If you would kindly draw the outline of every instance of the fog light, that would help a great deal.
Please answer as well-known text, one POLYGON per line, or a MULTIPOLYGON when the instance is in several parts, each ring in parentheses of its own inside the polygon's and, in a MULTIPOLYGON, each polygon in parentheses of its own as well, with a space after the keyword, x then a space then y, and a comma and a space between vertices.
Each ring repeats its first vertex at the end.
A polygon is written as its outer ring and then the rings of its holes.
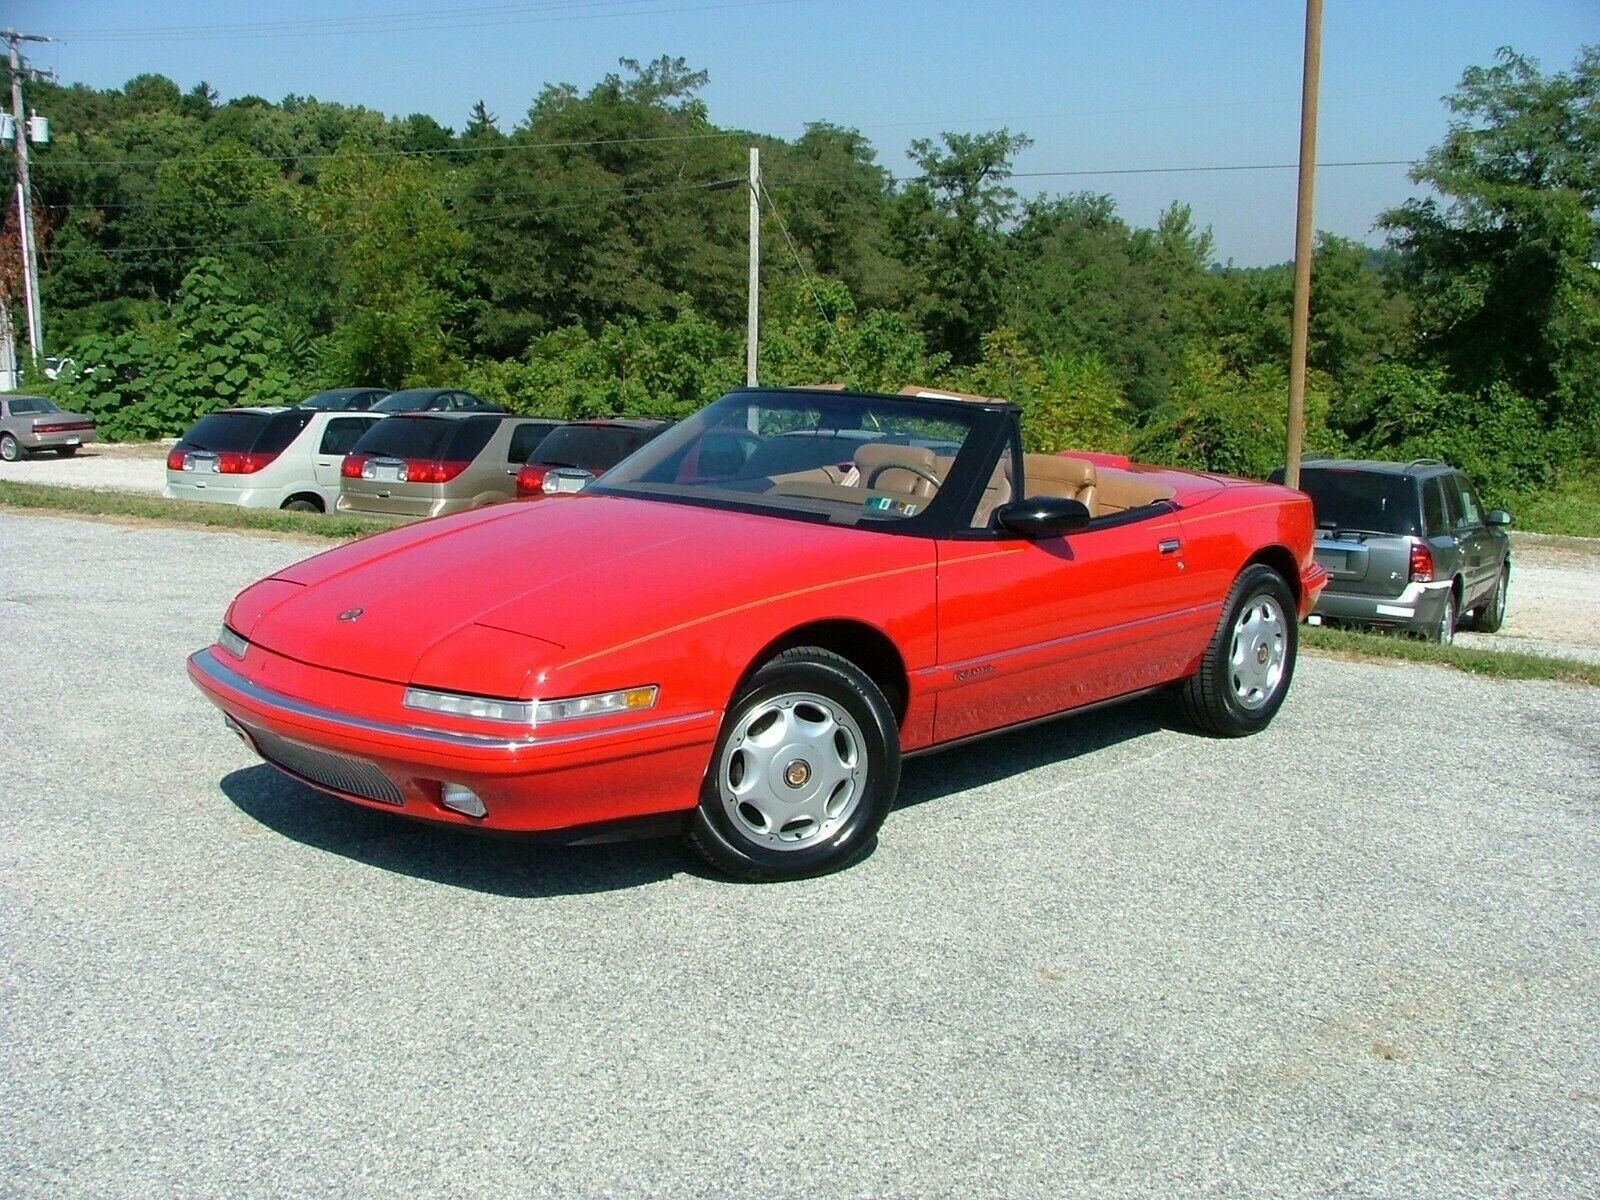
POLYGON ((444 807, 468 816, 480 818, 486 816, 487 810, 481 798, 471 790, 461 785, 446 782, 441 784, 441 802, 444 807))

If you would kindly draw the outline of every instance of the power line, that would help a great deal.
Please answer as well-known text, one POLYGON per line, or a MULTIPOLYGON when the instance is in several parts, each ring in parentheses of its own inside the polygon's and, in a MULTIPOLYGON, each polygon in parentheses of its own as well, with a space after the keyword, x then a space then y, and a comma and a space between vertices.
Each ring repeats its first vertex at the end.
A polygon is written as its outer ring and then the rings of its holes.
POLYGON ((651 0, 590 0, 582 2, 429 10, 395 14, 313 20, 157 27, 147 26, 60 31, 56 36, 61 41, 202 41, 333 36, 366 36, 412 33, 445 29, 484 28, 640 16, 676 15, 681 13, 776 7, 811 2, 807 0, 741 0, 735 2, 663 5, 651 0))
POLYGON ((792 257, 805 283, 845 367, 847 376, 853 373, 853 368, 843 343, 819 295, 811 273, 804 263, 781 215, 769 192, 763 184, 758 186, 759 195, 765 199, 769 210, 777 222, 792 257))

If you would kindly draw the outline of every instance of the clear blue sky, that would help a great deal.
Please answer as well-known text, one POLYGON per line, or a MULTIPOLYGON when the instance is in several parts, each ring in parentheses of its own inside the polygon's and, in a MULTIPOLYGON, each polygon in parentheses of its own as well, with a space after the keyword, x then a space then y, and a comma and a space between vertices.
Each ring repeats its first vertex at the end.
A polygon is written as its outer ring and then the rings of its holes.
MULTIPOLYGON (((433 0, 243 2, 239 0, 6 0, 0 22, 61 40, 32 48, 33 61, 66 81, 110 88, 142 72, 165 73, 185 89, 204 79, 227 98, 254 93, 275 101, 292 92, 403 114, 422 112, 457 130, 480 97, 509 131, 547 81, 588 87, 625 57, 680 55, 711 74, 704 95, 715 123, 790 137, 818 119, 862 130, 890 170, 907 172, 906 146, 912 138, 1007 127, 1035 138, 1014 164, 1018 172, 1077 172, 1295 162, 1305 8, 1299 0, 1098 0, 960 2, 877 0, 433 0)), ((1566 70, 1584 42, 1600 41, 1598 0, 1325 0, 1319 161, 1412 159, 1440 140, 1449 118, 1441 102, 1468 65, 1488 63, 1502 44, 1539 59, 1547 71, 1566 70)), ((1192 204, 1197 224, 1213 228, 1218 259, 1253 266, 1291 258, 1295 174, 1287 170, 1043 177, 1017 180, 1021 192, 1092 190, 1112 194, 1126 220, 1145 226, 1173 199, 1192 204)), ((1317 175, 1317 227, 1375 244, 1374 216, 1413 193, 1403 167, 1328 167, 1317 175)))

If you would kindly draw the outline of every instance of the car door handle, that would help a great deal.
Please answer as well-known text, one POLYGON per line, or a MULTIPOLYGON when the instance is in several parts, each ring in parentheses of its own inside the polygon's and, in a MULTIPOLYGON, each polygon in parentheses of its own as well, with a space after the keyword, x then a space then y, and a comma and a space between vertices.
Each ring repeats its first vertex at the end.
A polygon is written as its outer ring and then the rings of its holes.
POLYGON ((1174 554, 1178 552, 1180 548, 1180 540, 1175 538, 1161 540, 1157 547, 1160 554, 1164 556, 1174 554))

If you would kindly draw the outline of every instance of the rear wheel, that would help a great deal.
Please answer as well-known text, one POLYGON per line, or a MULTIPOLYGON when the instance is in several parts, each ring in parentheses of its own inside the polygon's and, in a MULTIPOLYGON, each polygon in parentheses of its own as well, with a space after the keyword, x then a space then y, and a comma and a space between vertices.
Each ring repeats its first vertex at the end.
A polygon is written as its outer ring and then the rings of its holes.
POLYGON ((1229 593, 1222 618, 1201 659, 1199 671, 1178 686, 1178 697, 1187 719, 1205 731, 1224 736, 1243 736, 1266 728, 1282 704, 1291 682, 1297 653, 1297 632, 1294 598, 1282 576, 1266 565, 1254 564, 1240 573, 1229 593))
POLYGON ((892 806, 899 780, 898 731, 890 706, 873 680, 848 660, 817 647, 800 647, 783 652, 756 671, 733 697, 702 788, 699 805, 689 820, 686 835, 692 848, 720 871, 748 880, 772 881, 802 878, 843 867, 863 853, 892 806))
POLYGON ((315 502, 301 498, 294 498, 285 502, 282 506, 285 511, 306 512, 322 512, 322 508, 315 502))
POLYGON ((27 456, 27 452, 11 433, 0 433, 0 460, 7 462, 18 462, 27 456))
POLYGON ((1438 619, 1427 635, 1428 641, 1442 645, 1449 645, 1453 643, 1457 627, 1457 602, 1453 591, 1447 593, 1438 619))

